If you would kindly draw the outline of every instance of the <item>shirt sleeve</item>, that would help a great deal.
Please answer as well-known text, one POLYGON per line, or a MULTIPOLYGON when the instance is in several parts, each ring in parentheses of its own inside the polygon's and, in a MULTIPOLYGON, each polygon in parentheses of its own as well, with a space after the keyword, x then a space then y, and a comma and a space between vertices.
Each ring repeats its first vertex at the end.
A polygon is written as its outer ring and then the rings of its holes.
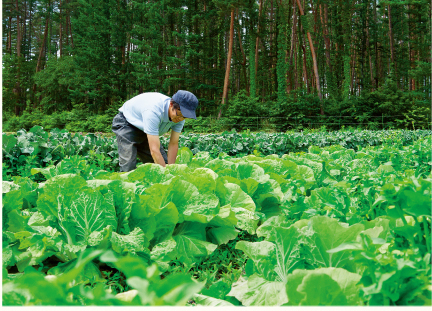
POLYGON ((160 119, 155 111, 149 110, 144 110, 142 113, 143 124, 143 128, 145 133, 151 135, 159 135, 159 127, 160 119))
POLYGON ((171 129, 176 132, 181 133, 182 130, 184 126, 185 121, 183 121, 185 120, 181 121, 173 125, 171 129))

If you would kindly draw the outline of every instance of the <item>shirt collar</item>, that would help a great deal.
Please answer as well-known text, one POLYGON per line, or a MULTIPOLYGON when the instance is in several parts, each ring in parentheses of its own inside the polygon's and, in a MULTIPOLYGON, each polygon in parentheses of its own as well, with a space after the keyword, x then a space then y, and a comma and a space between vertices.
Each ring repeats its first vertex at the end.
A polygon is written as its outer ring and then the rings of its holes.
POLYGON ((169 110, 170 102, 171 98, 168 98, 164 100, 164 109, 163 118, 163 122, 173 122, 171 121, 170 121, 168 112, 169 110))

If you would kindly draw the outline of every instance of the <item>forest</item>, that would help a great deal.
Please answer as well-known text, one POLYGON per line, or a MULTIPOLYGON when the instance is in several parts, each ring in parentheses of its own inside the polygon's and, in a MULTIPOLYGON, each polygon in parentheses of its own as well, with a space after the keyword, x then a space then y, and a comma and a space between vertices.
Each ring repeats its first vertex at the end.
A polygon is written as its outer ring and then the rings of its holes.
POLYGON ((48 129, 57 127, 75 131, 110 131, 110 123, 117 110, 125 101, 142 92, 160 92, 170 96, 180 89, 192 91, 200 101, 195 124, 200 131, 206 123, 214 131, 243 123, 244 128, 283 130, 294 127, 314 127, 318 124, 337 129, 344 125, 352 125, 370 129, 387 128, 430 128, 431 72, 431 3, 426 0, 366 0, 362 1, 320 0, 152 0, 5 0, 3 4, 2 100, 3 130, 13 131, 38 125, 48 129))

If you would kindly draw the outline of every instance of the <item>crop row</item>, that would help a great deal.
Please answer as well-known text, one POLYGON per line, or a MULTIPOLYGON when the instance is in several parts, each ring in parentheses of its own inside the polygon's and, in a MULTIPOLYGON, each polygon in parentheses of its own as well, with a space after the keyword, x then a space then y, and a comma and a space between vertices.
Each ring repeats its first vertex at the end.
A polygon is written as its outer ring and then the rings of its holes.
POLYGON ((61 162, 56 166, 31 170, 35 174, 39 172, 46 176, 47 182, 38 184, 28 178, 14 177, 12 182, 3 182, 3 303, 8 305, 119 304, 148 305, 184 305, 190 298, 198 305, 389 305, 430 305, 431 285, 430 229, 431 223, 431 143, 429 139, 420 139, 408 146, 387 145, 361 148, 357 151, 336 145, 322 148, 310 146, 307 152, 265 156, 259 153, 238 158, 221 153, 216 159, 208 152, 193 153, 186 147, 179 151, 178 164, 164 167, 153 164, 140 165, 136 170, 126 173, 90 170, 83 165, 81 170, 61 162), (174 262, 182 262, 185 268, 202 263, 218 249, 236 239, 243 232, 258 236, 262 241, 238 241, 235 247, 248 258, 240 277, 223 276, 210 282, 198 282, 186 274, 172 271, 174 262), (106 266, 124 273, 129 290, 112 294, 100 270, 106 266), (49 295, 40 293, 42 287, 52 289, 49 295))
MULTIPOLYGON (((399 130, 373 131, 357 131, 285 133, 245 133, 227 132, 220 134, 209 134, 203 135, 187 133, 180 136, 179 147, 188 147, 194 154, 207 150, 214 159, 221 153, 225 153, 230 156, 240 157, 248 154, 259 153, 265 155, 276 154, 280 156, 290 152, 307 151, 310 146, 326 147, 336 144, 355 151, 362 147, 382 145, 395 145, 402 146, 411 145, 420 138, 424 137, 431 138, 432 131, 424 130, 411 131, 399 130)), ((91 134, 84 135, 77 133, 73 135, 65 130, 54 129, 48 133, 39 126, 35 126, 29 131, 21 130, 14 134, 3 134, 2 147, 3 171, 3 180, 11 180, 11 176, 31 177, 35 181, 44 181, 43 176, 39 175, 32 176, 31 169, 55 165, 65 158, 72 156, 82 156, 92 165, 110 171, 118 171, 118 160, 117 145, 114 137, 91 134)), ((165 148, 168 144, 168 137, 161 137, 161 143, 165 148)))

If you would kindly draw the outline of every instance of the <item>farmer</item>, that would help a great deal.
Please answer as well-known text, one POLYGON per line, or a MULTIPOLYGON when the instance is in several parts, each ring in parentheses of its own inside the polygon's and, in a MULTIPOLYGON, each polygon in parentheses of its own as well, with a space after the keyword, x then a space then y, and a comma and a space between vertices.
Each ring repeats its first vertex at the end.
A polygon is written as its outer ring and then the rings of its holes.
POLYGON ((171 98, 160 93, 152 92, 144 93, 140 94, 125 102, 113 120, 112 129, 116 135, 118 147, 120 171, 127 172, 136 169, 137 155, 143 163, 153 162, 161 165, 165 167, 168 164, 174 164, 177 157, 179 136, 186 119, 196 119, 196 109, 198 105, 198 100, 196 96, 190 92, 182 90, 178 90, 171 98), (167 155, 160 142, 159 136, 164 134, 172 129, 169 143, 167 155))

